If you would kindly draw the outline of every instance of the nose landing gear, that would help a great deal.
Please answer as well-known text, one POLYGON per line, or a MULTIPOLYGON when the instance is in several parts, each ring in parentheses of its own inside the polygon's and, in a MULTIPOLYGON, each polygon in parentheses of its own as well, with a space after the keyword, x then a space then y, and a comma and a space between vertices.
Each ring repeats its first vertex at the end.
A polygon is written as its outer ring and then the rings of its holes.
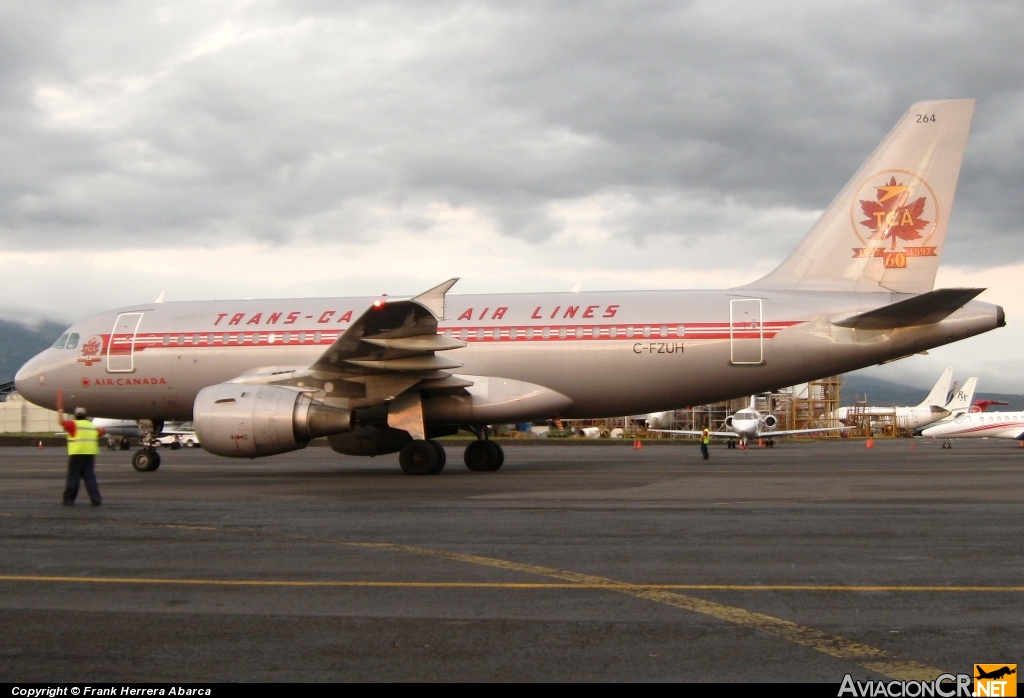
POLYGON ((133 455, 132 462, 134 469, 140 472, 151 472, 158 469, 161 461, 159 454, 156 450, 157 444, 157 436, 163 428, 163 422, 158 420, 139 419, 138 424, 143 433, 143 437, 141 441, 142 448, 133 455))

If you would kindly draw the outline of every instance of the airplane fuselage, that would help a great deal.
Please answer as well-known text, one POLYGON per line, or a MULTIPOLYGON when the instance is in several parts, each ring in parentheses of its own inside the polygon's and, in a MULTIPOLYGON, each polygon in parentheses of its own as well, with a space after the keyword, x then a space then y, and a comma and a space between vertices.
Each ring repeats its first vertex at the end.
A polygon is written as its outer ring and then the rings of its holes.
MULTIPOLYGON (((449 295, 438 332, 465 342, 466 346, 444 354, 462 364, 456 375, 500 377, 542 386, 571 400, 558 417, 591 418, 667 410, 761 392, 898 358, 994 329, 1004 324, 1000 307, 973 300, 940 322, 880 331, 837 327, 829 319, 886 305, 904 298, 900 294, 759 291, 746 288, 721 291, 673 291, 466 295, 449 295)), ((376 298, 359 297, 285 300, 208 301, 138 305, 95 315, 70 327, 67 335, 77 335, 74 348, 49 348, 18 371, 16 386, 32 402, 55 409, 58 389, 63 389, 65 404, 86 407, 93 416, 188 420, 199 390, 267 367, 310 367, 376 298)), ((332 394, 330 383, 319 386, 319 397, 358 397, 332 394)))

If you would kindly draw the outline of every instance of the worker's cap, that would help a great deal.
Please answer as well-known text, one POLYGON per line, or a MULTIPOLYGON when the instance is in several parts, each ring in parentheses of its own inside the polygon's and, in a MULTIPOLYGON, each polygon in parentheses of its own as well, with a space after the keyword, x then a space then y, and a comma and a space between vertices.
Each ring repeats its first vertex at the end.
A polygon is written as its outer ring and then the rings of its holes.
POLYGON ((87 412, 84 407, 77 407, 74 412, 75 417, 87 417, 87 412))

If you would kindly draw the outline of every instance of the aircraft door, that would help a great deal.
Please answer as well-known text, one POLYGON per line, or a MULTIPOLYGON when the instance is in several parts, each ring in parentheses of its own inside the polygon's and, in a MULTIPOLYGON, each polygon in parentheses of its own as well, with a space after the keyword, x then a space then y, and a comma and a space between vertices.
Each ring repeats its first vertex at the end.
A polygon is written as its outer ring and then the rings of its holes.
POLYGON ((762 303, 761 299, 737 299, 730 301, 730 360, 733 365, 759 365, 764 363, 763 356, 763 340, 762 303))
POLYGON ((144 313, 140 312, 119 314, 112 329, 107 352, 107 372, 130 372, 134 370, 134 347, 137 331, 144 313))

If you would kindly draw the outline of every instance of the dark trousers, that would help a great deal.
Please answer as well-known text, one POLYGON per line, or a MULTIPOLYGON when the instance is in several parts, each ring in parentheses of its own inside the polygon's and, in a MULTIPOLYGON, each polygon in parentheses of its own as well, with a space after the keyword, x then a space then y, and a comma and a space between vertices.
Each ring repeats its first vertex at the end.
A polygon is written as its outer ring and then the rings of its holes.
POLYGON ((707 444, 701 443, 700 445, 700 449, 703 457, 706 461, 709 457, 708 449, 707 444))
POLYGON ((84 480, 85 486, 91 502, 101 502, 101 497, 94 471, 94 455, 71 455, 69 456, 66 486, 63 495, 63 502, 74 502, 78 494, 80 480, 84 480))

